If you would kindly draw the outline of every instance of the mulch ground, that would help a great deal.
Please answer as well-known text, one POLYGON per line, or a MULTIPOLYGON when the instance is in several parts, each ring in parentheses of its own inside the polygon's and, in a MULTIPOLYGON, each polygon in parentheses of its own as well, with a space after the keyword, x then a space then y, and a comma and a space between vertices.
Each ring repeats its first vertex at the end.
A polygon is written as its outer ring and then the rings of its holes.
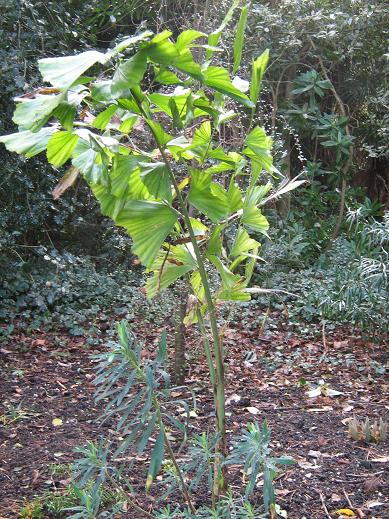
MULTIPOLYGON (((335 511, 344 508, 351 508, 359 518, 389 519, 389 458, 388 439, 377 445, 357 442, 349 438, 347 420, 354 417, 389 420, 388 381, 383 368, 388 361, 388 341, 374 343, 355 335, 343 327, 325 335, 325 346, 321 336, 314 340, 302 337, 288 329, 275 331, 263 337, 259 330, 242 330, 237 327, 225 329, 224 338, 227 354, 227 391, 228 435, 235 434, 249 421, 261 422, 266 416, 271 430, 274 455, 291 455, 297 463, 276 479, 277 501, 289 519, 324 519, 336 516, 335 511), (336 396, 308 397, 309 384, 317 385, 322 378, 330 389, 342 392, 336 396)), ((20 506, 45 492, 58 492, 69 483, 68 479, 54 478, 52 472, 53 465, 71 463, 75 458, 74 448, 113 432, 109 423, 100 426, 98 419, 101 409, 93 400, 94 389, 93 382, 95 364, 90 355, 102 350, 103 346, 91 350, 82 339, 48 334, 37 331, 33 337, 17 336, 0 348, 0 392, 1 396, 0 421, 0 519, 20 517, 20 506)), ((205 365, 198 339, 190 334, 187 346, 191 357, 186 384, 197 392, 197 416, 192 418, 191 432, 203 431, 213 422, 212 399, 208 385, 205 365)), ((145 461, 143 470, 133 470, 129 476, 134 488, 143 489, 147 467, 145 461)), ((144 499, 141 492, 137 498, 138 504, 151 511, 158 508, 152 495, 144 499)), ((240 469, 231 471, 232 487, 237 488, 241 483, 240 469)), ((146 328, 143 337, 152 349, 156 332, 146 328)), ((135 512, 128 512, 126 517, 136 518, 135 512)), ((200 505, 201 496, 194 497, 200 505)))

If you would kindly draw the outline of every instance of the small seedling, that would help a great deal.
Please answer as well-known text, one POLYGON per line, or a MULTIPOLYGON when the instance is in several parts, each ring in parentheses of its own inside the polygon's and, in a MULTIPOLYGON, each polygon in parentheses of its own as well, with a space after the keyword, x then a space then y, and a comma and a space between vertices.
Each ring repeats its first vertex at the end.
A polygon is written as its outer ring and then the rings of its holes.
POLYGON ((366 418, 364 421, 357 418, 353 418, 348 424, 349 430, 349 434, 352 439, 356 441, 360 441, 368 443, 381 443, 387 438, 388 423, 381 418, 371 423, 369 418, 366 418))
POLYGON ((35 499, 27 503, 20 510, 20 517, 24 519, 40 519, 43 517, 43 513, 42 504, 39 499, 35 499))
POLYGON ((36 413, 33 413, 30 411, 21 407, 21 403, 17 405, 13 405, 9 406, 7 410, 4 414, 0 415, 0 421, 5 427, 13 423, 30 418, 32 416, 36 416, 36 413))

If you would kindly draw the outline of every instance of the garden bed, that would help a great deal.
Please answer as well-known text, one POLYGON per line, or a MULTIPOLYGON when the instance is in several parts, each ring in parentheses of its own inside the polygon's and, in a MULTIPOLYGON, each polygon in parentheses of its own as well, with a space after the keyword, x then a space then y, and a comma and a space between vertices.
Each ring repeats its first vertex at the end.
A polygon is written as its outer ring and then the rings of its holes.
MULTIPOLYGON (((324 346, 322 338, 306 338, 286 329, 262 335, 260 330, 242 331, 236 327, 226 329, 224 334, 228 366, 227 373, 228 433, 232 435, 248 422, 268 420, 272 435, 272 446, 275 454, 292 456, 297 463, 276 479, 277 502, 290 519, 337 517, 334 511, 349 507, 360 517, 383 519, 388 517, 389 473, 388 440, 378 445, 357 442, 349 438, 347 422, 352 416, 389 419, 388 380, 384 378, 388 343, 383 340, 377 343, 370 342, 342 328, 327 334, 324 346), (316 387, 320 380, 324 380, 327 388, 341 392, 336 396, 308 397, 309 387, 316 387)), ((94 387, 93 382, 95 363, 89 354, 103 350, 103 345, 92 350, 84 344, 84 339, 37 332, 32 336, 16 336, 0 349, 1 372, 0 391, 2 398, 0 414, 0 515, 2 519, 20 516, 20 509, 28 517, 28 507, 39 496, 61 496, 69 486, 69 475, 65 468, 77 457, 73 449, 89 440, 116 434, 111 423, 100 425, 98 419, 101 407, 93 401, 94 387)), ((187 340, 191 358, 187 380, 188 386, 197 393, 197 410, 191 421, 191 432, 201 432, 213 423, 211 393, 208 385, 205 364, 197 337, 191 334, 187 340)), ((128 475, 134 489, 139 488, 139 495, 133 498, 142 507, 152 512, 158 509, 155 490, 149 497, 142 497, 147 466, 145 456, 137 462, 141 470, 134 469, 128 475)), ((231 488, 240 489, 242 474, 239 467, 231 467, 231 488)), ((143 338, 152 350, 158 332, 148 329, 143 338)), ((70 511, 56 516, 44 509, 39 517, 68 517, 70 511)), ((197 505, 203 504, 204 493, 193 497, 197 505)), ((123 517, 135 518, 134 511, 125 513, 123 517)))

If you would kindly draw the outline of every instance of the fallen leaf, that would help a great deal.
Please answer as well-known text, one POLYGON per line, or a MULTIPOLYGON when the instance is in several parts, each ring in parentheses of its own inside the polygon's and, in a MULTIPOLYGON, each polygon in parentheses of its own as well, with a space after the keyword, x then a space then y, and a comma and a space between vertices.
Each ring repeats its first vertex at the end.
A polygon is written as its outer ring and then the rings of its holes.
POLYGON ((314 398, 321 395, 321 388, 319 387, 316 388, 311 390, 307 392, 308 397, 310 398, 314 398))
POLYGON ((336 515, 340 516, 351 517, 355 517, 355 515, 354 511, 348 508, 343 508, 336 511, 335 512, 336 515))
POLYGON ((308 456, 311 457, 318 459, 319 458, 322 456, 322 453, 319 451, 310 450, 308 453, 308 456))
POLYGON ((247 407, 245 408, 250 414, 257 415, 261 412, 260 411, 258 408, 254 407, 247 407))
POLYGON ((380 457, 372 459, 369 461, 380 463, 389 463, 389 456, 382 456, 384 457, 380 457))
POLYGON ((231 396, 227 398, 226 403, 227 406, 234 402, 238 402, 242 399, 241 398, 240 396, 236 394, 232 394, 231 396))
POLYGON ((333 407, 331 406, 324 406, 320 408, 313 408, 307 409, 307 412, 323 412, 332 411, 333 409, 333 407))
POLYGON ((381 480, 377 477, 372 477, 368 479, 364 482, 364 484, 365 490, 368 492, 373 492, 379 489, 382 485, 382 484, 381 480))
POLYGON ((364 506, 368 508, 371 508, 383 506, 385 505, 385 503, 377 501, 369 501, 365 503, 364 506))
POLYGON ((54 418, 52 421, 53 426, 56 427, 61 426, 63 423, 62 419, 58 418, 54 418))

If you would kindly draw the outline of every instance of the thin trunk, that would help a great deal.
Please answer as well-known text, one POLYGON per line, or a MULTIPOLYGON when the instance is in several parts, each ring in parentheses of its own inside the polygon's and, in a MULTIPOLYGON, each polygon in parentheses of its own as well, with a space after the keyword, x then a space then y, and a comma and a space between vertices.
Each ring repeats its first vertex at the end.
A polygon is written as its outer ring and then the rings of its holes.
POLYGON ((184 319, 186 314, 187 296, 187 291, 181 282, 179 285, 180 296, 179 306, 176 317, 175 330, 175 343, 174 366, 174 381, 176 385, 182 385, 185 383, 186 363, 186 344, 184 319))
MULTIPOLYGON (((191 222, 187 206, 180 190, 175 176, 165 152, 164 147, 159 143, 157 135, 154 128, 150 125, 149 127, 154 137, 164 162, 169 173, 170 178, 176 193, 180 211, 183 216, 184 222, 189 235, 197 262, 200 276, 204 289, 204 294, 207 307, 212 336, 213 346, 213 351, 215 359, 215 377, 216 393, 215 397, 216 425, 217 440, 215 448, 214 476, 213 498, 214 502, 219 500, 220 496, 224 494, 227 487, 227 467, 223 465, 223 461, 227 455, 226 430, 225 401, 225 388, 224 355, 223 346, 219 334, 216 310, 211 291, 207 273, 200 249, 191 222)), ((137 102, 139 108, 143 112, 141 104, 137 102)))
MULTIPOLYGON (((343 168, 341 179, 340 200, 337 220, 330 240, 327 246, 328 251, 331 247, 334 240, 335 240, 339 233, 343 219, 345 210, 345 202, 347 186, 347 176, 352 166, 353 154, 353 146, 350 146, 348 158, 343 168)), ((340 114, 344 117, 348 117, 344 104, 329 77, 323 62, 322 58, 318 56, 319 63, 323 74, 326 80, 330 82, 332 86, 332 91, 336 100, 340 114)), ((349 125, 345 124, 345 132, 347 136, 351 136, 349 125)), ((314 42, 310 39, 311 44, 314 49, 316 49, 314 42)))

